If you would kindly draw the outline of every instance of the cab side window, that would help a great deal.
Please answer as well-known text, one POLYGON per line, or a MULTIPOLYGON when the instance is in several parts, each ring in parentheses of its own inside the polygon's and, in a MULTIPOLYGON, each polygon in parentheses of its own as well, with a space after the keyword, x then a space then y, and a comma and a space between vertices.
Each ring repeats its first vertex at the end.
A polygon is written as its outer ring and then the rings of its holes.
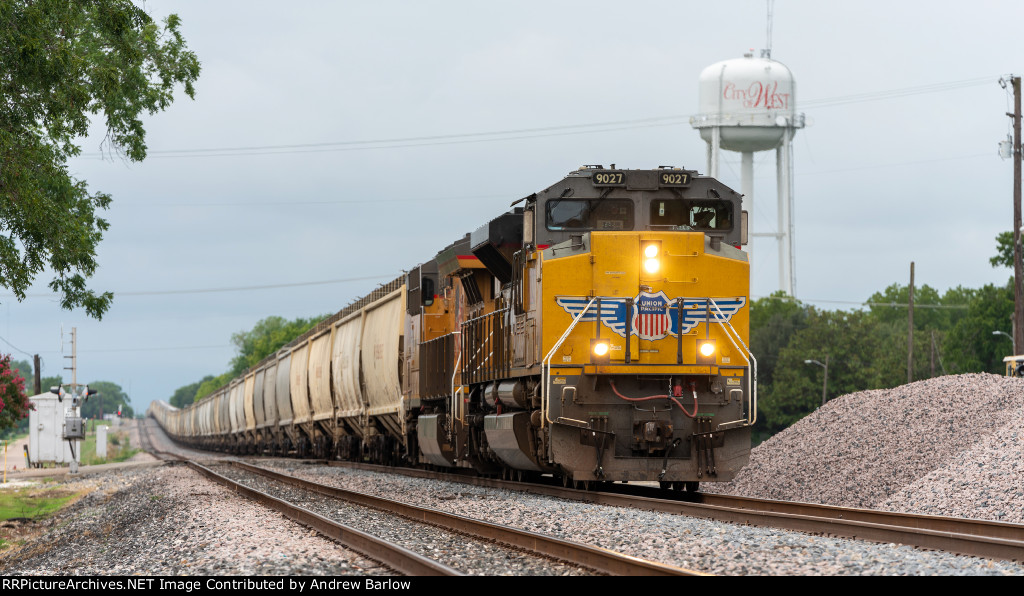
POLYGON ((732 229, 732 206, 728 201, 716 200, 657 199, 650 202, 650 215, 649 222, 653 228, 669 228, 688 231, 727 231, 732 229))
POLYGON ((627 199, 557 199, 546 202, 546 225, 548 230, 577 230, 581 231, 596 230, 632 230, 634 226, 634 203, 627 199))

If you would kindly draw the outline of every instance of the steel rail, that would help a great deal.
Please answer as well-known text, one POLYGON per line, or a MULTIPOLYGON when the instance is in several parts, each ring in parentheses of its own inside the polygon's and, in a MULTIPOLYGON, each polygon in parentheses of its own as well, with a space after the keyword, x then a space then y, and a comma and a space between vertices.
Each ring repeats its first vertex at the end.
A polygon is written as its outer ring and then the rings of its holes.
POLYGON ((283 514, 296 522, 303 524, 330 538, 339 542, 350 548, 403 574, 417 576, 460 576, 465 574, 459 571, 394 544, 331 520, 315 513, 241 484, 227 478, 193 461, 187 461, 187 465, 209 478, 259 503, 283 514))
MULTIPOLYGON (((499 488, 612 506, 630 507, 658 512, 685 515, 720 521, 769 527, 812 534, 897 544, 964 555, 1014 561, 1024 561, 1024 525, 1001 522, 881 511, 703 493, 674 493, 672 497, 666 497, 666 491, 644 485, 614 484, 612 491, 577 490, 554 485, 516 482, 446 473, 439 473, 356 464, 357 467, 388 473, 398 472, 415 476, 438 478, 461 483, 499 488), (697 502, 681 501, 678 497, 691 498, 697 502)), ((331 465, 349 465, 345 462, 331 462, 331 465)))
POLYGON ((408 550, 352 528, 345 526, 314 513, 233 481, 197 463, 174 453, 156 449, 149 434, 150 425, 144 425, 145 429, 140 428, 140 438, 145 450, 162 459, 184 460, 186 465, 214 481, 261 504, 281 513, 294 521, 303 524, 361 554, 401 573, 418 576, 460 576, 465 574, 408 550))
POLYGON ((914 514, 796 502, 790 502, 704 493, 700 493, 701 504, 710 506, 740 508, 747 510, 798 516, 806 516, 856 524, 868 524, 876 526, 902 528, 907 532, 917 534, 924 538, 924 543, 913 545, 925 548, 951 549, 927 544, 932 541, 940 542, 952 538, 965 544, 975 544, 981 551, 972 549, 968 554, 1020 561, 1024 560, 1024 525, 997 521, 914 514))
POLYGON ((598 547, 567 541, 558 538, 482 521, 429 508, 403 503, 358 492, 316 483, 233 459, 232 464, 242 469, 300 488, 369 507, 485 540, 493 541, 611 575, 632 576, 686 576, 706 574, 674 566, 649 561, 598 547))

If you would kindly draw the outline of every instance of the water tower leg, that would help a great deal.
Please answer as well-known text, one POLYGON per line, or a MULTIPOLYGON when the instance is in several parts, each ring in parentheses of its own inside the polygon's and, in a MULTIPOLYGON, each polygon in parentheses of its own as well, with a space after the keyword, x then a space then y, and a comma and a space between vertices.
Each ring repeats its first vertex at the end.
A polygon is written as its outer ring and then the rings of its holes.
POLYGON ((786 167, 787 208, 786 212, 787 220, 787 250, 789 261, 788 265, 789 279, 789 294, 795 298, 795 259, 794 244, 795 240, 794 207, 793 158, 792 139, 795 134, 796 128, 788 127, 785 137, 786 167))
POLYGON ((719 166, 719 158, 721 146, 721 131, 720 127, 716 126, 712 130, 712 141, 708 147, 708 175, 713 178, 718 178, 719 166))
MULTIPOLYGON (((753 178, 753 152, 743 152, 741 155, 741 192, 743 196, 742 202, 743 208, 748 214, 748 224, 752 231, 754 225, 754 220, 753 199, 754 195, 753 178)), ((754 234, 748 232, 748 242, 746 248, 748 255, 749 262, 752 267, 752 247, 754 234)))
POLYGON ((786 249, 788 236, 786 223, 787 171, 787 161, 785 147, 785 142, 776 148, 777 182, 777 232, 776 237, 778 241, 778 288, 790 295, 787 280, 787 270, 788 256, 786 249))

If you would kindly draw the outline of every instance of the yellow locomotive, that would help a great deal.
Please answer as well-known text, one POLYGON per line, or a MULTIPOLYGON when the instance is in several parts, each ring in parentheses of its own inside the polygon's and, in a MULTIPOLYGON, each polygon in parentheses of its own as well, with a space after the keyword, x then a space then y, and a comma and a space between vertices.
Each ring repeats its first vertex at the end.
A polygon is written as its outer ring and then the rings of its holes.
POLYGON ((270 452, 449 468, 470 466, 480 473, 516 478, 550 473, 578 486, 603 481, 655 481, 679 489, 695 490, 700 481, 728 481, 747 462, 756 410, 756 363, 749 351, 749 263, 745 252, 746 222, 739 195, 716 180, 677 168, 634 170, 585 166, 546 189, 513 203, 513 209, 458 240, 400 278, 347 307, 219 391, 182 411, 158 401, 150 410, 172 436, 185 443, 243 453, 270 452))

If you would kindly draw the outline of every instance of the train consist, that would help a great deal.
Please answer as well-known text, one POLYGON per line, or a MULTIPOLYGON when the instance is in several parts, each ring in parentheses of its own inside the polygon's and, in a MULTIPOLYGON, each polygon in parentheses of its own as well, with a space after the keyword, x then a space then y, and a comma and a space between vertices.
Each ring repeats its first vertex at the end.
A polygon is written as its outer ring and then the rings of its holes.
POLYGON ((200 448, 243 454, 282 454, 445 468, 471 468, 482 474, 518 478, 549 473, 577 486, 599 481, 656 481, 674 489, 696 490, 700 481, 730 481, 749 458, 751 428, 756 419, 756 362, 749 351, 749 261, 741 247, 746 241, 746 213, 741 210, 740 195, 718 181, 684 169, 623 170, 613 167, 583 166, 546 189, 513 203, 513 208, 323 322, 215 393, 182 410, 156 401, 149 412, 176 441, 200 448))

